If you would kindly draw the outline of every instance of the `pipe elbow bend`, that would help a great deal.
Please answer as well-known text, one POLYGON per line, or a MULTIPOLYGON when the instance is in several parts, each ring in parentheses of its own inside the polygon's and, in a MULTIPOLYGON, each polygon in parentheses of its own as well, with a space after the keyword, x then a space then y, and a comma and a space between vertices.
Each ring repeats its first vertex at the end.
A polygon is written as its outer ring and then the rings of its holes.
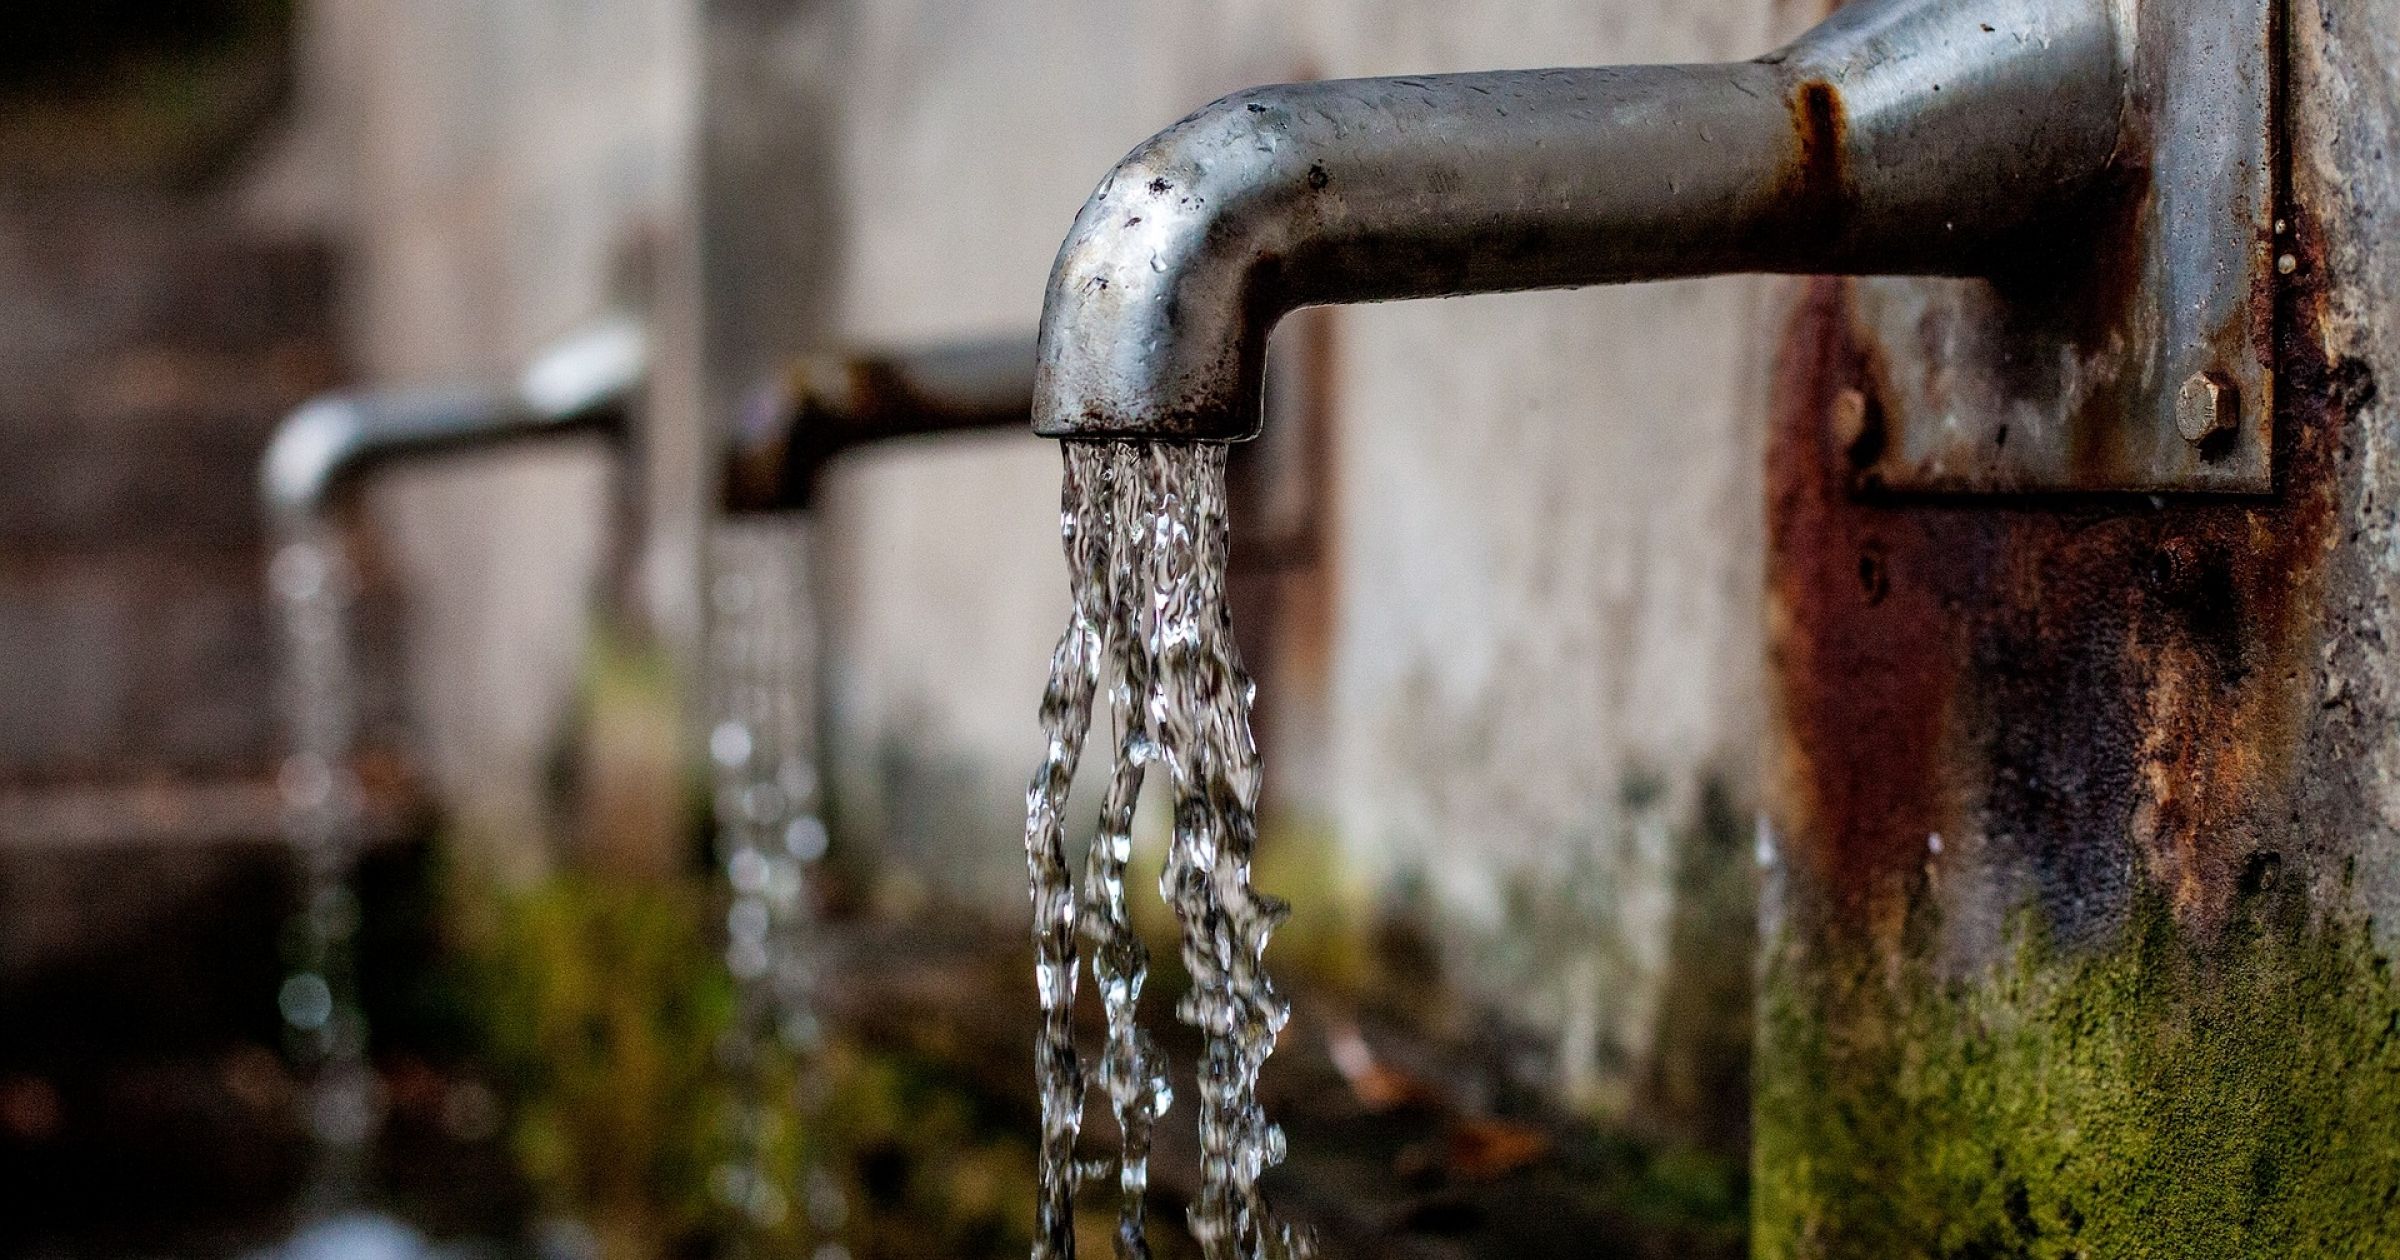
POLYGON ((1035 432, 1047 437, 1244 441, 1258 430, 1266 343, 1274 323, 1295 305, 1282 275, 1308 233, 1312 195, 1324 188, 1324 169, 1312 156, 1324 114, 1309 107, 1321 84, 1298 84, 1254 89, 1221 99, 1148 140, 1116 166, 1081 210, 1052 270, 1044 306, 1035 385, 1035 432))
POLYGON ((271 515, 278 519, 294 519, 317 514, 358 454, 366 425, 360 400, 352 394, 336 393, 313 398, 293 410, 278 426, 260 463, 260 491, 271 515))

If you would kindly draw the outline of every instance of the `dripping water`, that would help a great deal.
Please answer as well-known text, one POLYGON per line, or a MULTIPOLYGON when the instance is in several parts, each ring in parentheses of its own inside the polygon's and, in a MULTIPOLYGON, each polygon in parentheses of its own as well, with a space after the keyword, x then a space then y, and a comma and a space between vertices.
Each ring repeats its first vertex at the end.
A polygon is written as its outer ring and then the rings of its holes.
POLYGON ((1152 1127, 1174 1100, 1159 1053, 1139 1023, 1138 1004, 1147 975, 1148 952, 1132 927, 1125 883, 1136 811, 1146 768, 1155 755, 1149 699, 1157 679, 1157 658, 1147 634, 1147 602, 1138 557, 1146 555, 1149 531, 1158 517, 1143 480, 1118 466, 1108 476, 1115 508, 1104 522, 1111 554, 1107 641, 1113 675, 1109 695, 1117 749, 1087 859, 1081 899, 1081 929, 1091 948, 1090 969, 1102 996, 1107 1032, 1099 1073, 1119 1132, 1117 1252, 1121 1257, 1146 1257, 1145 1214, 1152 1127))
POLYGON ((802 1157, 821 1111, 818 939, 813 886, 827 848, 814 725, 817 646, 807 593, 807 522, 765 519, 725 522, 712 537, 710 684, 715 721, 710 733, 719 852, 727 893, 725 962, 736 986, 738 1012, 720 1055, 738 1089, 726 1159, 711 1172, 712 1191, 731 1219, 726 1254, 743 1257, 776 1253, 779 1237, 815 1241, 814 1260, 847 1260, 840 1240, 848 1209, 840 1187, 821 1162, 802 1157))
POLYGON ((1044 760, 1028 790, 1026 840, 1037 992, 1042 1011, 1042 1030, 1035 1049, 1041 1121, 1035 1260, 1069 1260, 1074 1254, 1074 1197, 1081 1171, 1075 1158, 1085 1094, 1082 1060, 1073 1041, 1073 1011, 1078 967, 1077 913, 1066 849, 1065 799, 1078 765, 1103 664, 1102 653, 1113 593, 1114 451, 1070 443, 1065 448, 1061 533, 1070 568, 1071 607, 1068 624, 1055 650, 1039 713, 1046 740, 1044 760))
POLYGON ((352 761, 358 718, 358 684, 349 639, 356 581, 337 530, 328 522, 312 519, 283 527, 268 573, 284 650, 283 696, 289 744, 279 775, 281 827, 297 868, 301 897, 286 932, 287 971, 277 995, 288 1052, 303 1081, 301 1121, 313 1147, 304 1207, 314 1216, 353 1206, 361 1193, 366 1152, 380 1126, 380 1087, 366 1055, 366 1029, 357 994, 354 947, 359 910, 350 882, 363 840, 364 802, 352 761))
POLYGON ((1027 847, 1044 1028, 1036 1052, 1043 1116, 1042 1183, 1036 1259, 1072 1257, 1076 1183, 1105 1175, 1110 1165, 1076 1159, 1085 1084, 1072 1021, 1079 944, 1088 943, 1109 1026, 1099 1072, 1120 1132, 1118 1257, 1145 1257, 1142 1210, 1151 1128, 1172 1102, 1161 1059, 1137 1020, 1148 960, 1130 925, 1125 889, 1134 807, 1147 766, 1164 767, 1173 799, 1173 834, 1158 888, 1180 924, 1182 958, 1194 984, 1176 1010, 1206 1041, 1198 1078, 1201 1185, 1188 1217, 1191 1231, 1211 1260, 1306 1254, 1306 1243, 1275 1217, 1257 1183, 1284 1155, 1284 1140, 1257 1100, 1258 1077, 1289 1014, 1263 969, 1263 953, 1286 908, 1250 887, 1261 766, 1249 723, 1254 692, 1233 645, 1225 587, 1228 552, 1224 447, 1212 444, 1067 442, 1062 523, 1074 603, 1041 706, 1048 754, 1028 793, 1027 847), (1065 800, 1103 676, 1108 675, 1116 752, 1079 898, 1071 882, 1065 852, 1065 800))

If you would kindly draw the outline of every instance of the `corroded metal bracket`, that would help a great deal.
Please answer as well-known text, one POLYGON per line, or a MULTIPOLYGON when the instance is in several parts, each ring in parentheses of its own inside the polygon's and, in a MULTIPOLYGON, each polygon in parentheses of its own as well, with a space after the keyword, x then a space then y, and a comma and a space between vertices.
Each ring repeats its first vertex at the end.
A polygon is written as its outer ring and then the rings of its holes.
POLYGON ((1867 350, 1865 375, 1834 419, 1860 487, 1915 492, 2163 492, 2262 493, 2272 491, 2273 311, 2278 259, 2274 123, 2281 57, 2279 0, 2140 0, 2131 3, 2129 113, 2110 179, 2095 193, 2090 214, 2061 219, 2022 251, 2018 270, 1979 279, 1870 278, 1853 281, 1852 332, 1867 350))

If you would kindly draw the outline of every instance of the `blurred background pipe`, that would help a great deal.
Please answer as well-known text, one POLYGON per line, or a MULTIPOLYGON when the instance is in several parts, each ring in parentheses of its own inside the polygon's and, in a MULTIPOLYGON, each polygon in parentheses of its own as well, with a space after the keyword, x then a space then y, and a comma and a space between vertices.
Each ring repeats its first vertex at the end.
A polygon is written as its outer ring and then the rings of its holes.
POLYGON ((802 357, 750 396, 725 456, 722 485, 722 510, 736 515, 804 510, 813 505, 822 468, 840 453, 861 446, 930 435, 1021 426, 1032 412, 1035 348, 1030 337, 1011 337, 908 349, 829 352, 802 357))
POLYGON ((277 431, 261 464, 260 488, 270 516, 283 520, 321 514, 335 497, 375 469, 397 461, 501 448, 585 434, 623 441, 647 374, 648 343, 640 324, 629 316, 610 316, 536 354, 512 388, 501 390, 449 387, 336 393, 313 399, 291 413, 277 431))

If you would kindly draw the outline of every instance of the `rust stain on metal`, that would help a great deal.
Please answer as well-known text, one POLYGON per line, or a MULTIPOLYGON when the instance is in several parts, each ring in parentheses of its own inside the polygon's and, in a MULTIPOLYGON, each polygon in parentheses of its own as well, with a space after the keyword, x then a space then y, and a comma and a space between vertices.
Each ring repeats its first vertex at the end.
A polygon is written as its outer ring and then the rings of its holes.
POLYGON ((722 508, 733 513, 796 511, 812 507, 824 466, 849 450, 891 440, 972 430, 1007 429, 1023 426, 1031 414, 1030 347, 1022 383, 999 374, 965 387, 927 378, 925 365, 902 354, 823 355, 802 360, 749 399, 722 466, 722 508))
MULTIPOLYGON (((1776 383, 1770 458, 1770 640, 1780 738, 1772 782, 1791 863, 1841 917, 1890 926, 1922 884, 1931 834, 1979 844, 2000 869, 2030 873, 2034 902, 2060 940, 2084 939, 2115 924, 2138 878, 2166 892, 2186 924, 2204 930, 2225 923, 2244 876, 2283 844, 2300 738, 2317 699, 2323 574, 2337 531, 2336 450, 2340 426, 2372 386, 2357 369, 2324 363, 2320 285, 2287 285, 2277 332, 2285 380, 2277 415, 2278 493, 2272 499, 2015 498, 1889 500, 1855 494, 1856 396, 1877 397, 1879 349, 1859 341, 1848 281, 1812 281, 1786 333, 1776 383)), ((2290 225, 2304 278, 2321 269, 2297 218, 2290 225)))
POLYGON ((1789 104, 1796 147, 1792 165, 1784 182, 1783 195, 1815 230, 1832 232, 1839 224, 1853 196, 1847 166, 1849 138, 1846 105, 1836 85, 1823 80, 1807 80, 1795 87, 1789 104))
POLYGON ((1839 190, 1845 181, 1844 168, 1847 126, 1846 111, 1837 89, 1829 81, 1813 80, 1802 83, 1795 92, 1792 109, 1795 128, 1800 144, 1799 172, 1803 187, 1821 194, 1839 190))
POLYGON ((1770 449, 1770 650, 1785 735, 1772 774, 1791 842, 1839 836, 1839 843, 1812 843, 1807 859, 1822 870, 1822 885, 1862 908, 1886 873, 1906 872, 1930 832, 1945 826, 1951 813, 1939 775, 1958 643, 1924 565, 1941 553, 1920 518, 1857 504, 1850 496, 1847 471, 1833 469, 1828 413, 1845 391, 1862 390, 1865 358, 1846 332, 1840 283, 1817 281, 1795 314, 1780 368, 1770 449), (1861 574, 1873 568, 1874 590, 1862 590, 1861 574))
MULTIPOLYGON (((1993 242, 1988 283, 1893 279, 1865 291, 1860 334, 1905 355, 1898 391, 1884 397, 1892 439, 1876 472, 1881 483, 1912 493, 2140 492, 2264 494, 2272 484, 2271 449, 2274 257, 2268 229, 2278 194, 2273 95, 2281 44, 2269 0, 2234 0, 2182 12, 2169 0, 2143 0, 2116 145, 2096 185, 2015 240, 1993 242), (2222 382, 2242 418, 2193 442, 2176 427, 2183 389, 2196 378, 2222 382), (1944 326, 1935 337, 1922 326, 1938 311, 1944 326)), ((1996 182, 1992 196, 2026 195, 1996 182)))

